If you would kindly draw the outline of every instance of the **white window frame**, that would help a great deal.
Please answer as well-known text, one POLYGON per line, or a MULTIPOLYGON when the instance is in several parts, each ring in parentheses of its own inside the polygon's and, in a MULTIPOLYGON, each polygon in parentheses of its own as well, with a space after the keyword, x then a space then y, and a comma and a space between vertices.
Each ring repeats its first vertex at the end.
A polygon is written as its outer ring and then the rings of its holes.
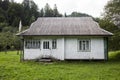
POLYGON ((25 40, 25 44, 24 45, 26 49, 41 49, 41 40, 33 40, 29 39, 31 40, 25 40))
POLYGON ((52 49, 57 49, 57 40, 55 39, 53 40, 52 41, 52 49))
POLYGON ((77 41, 78 47, 78 51, 81 52, 90 52, 91 50, 91 40, 89 39, 78 39, 78 43, 77 41), (80 47, 80 40, 81 42, 81 50, 80 47), (87 44, 88 41, 88 46, 87 44), (87 47, 88 47, 88 48, 87 49, 87 47))
POLYGON ((50 49, 50 41, 43 41, 43 49, 50 49))

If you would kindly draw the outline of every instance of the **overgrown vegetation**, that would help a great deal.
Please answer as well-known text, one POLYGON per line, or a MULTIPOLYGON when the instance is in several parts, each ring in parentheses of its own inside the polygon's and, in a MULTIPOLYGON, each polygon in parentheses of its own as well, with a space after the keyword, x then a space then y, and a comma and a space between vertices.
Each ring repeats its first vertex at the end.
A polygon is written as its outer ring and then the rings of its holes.
POLYGON ((7 53, 9 54, 5 54, 4 52, 0 52, 0 80, 119 80, 120 78, 120 51, 110 52, 109 59, 110 57, 109 61, 68 61, 56 62, 48 63, 36 62, 30 61, 20 62, 20 55, 17 55, 16 51, 11 51, 7 53))
POLYGON ((120 46, 119 48, 120 44, 120 29, 111 22, 109 21, 111 20, 105 19, 100 19, 98 20, 97 20, 100 26, 104 29, 111 32, 112 34, 113 32, 113 36, 109 37, 109 44, 108 45, 109 51, 120 50, 120 46))

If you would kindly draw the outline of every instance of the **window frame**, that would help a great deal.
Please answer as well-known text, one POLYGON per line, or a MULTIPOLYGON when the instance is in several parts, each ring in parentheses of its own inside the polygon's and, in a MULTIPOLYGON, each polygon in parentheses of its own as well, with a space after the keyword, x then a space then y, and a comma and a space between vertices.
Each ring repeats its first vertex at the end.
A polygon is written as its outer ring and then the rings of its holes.
POLYGON ((58 40, 54 39, 52 41, 52 47, 53 51, 55 49, 57 49, 57 41, 58 40))
POLYGON ((30 40, 25 40, 24 45, 25 49, 40 49, 41 51, 41 40, 37 39, 38 40, 28 39, 30 40))
POLYGON ((43 49, 47 49, 45 50, 50 49, 50 41, 43 41, 43 49))
POLYGON ((78 39, 77 43, 78 45, 78 52, 91 52, 91 39, 78 39), (90 49, 86 49, 87 47, 86 43, 87 44, 88 41, 88 45, 89 47, 88 48, 90 49), (83 49, 83 45, 85 45, 85 50, 83 49), (80 40, 81 42, 81 51, 80 48, 80 40), (82 42, 85 41, 85 43, 82 42))

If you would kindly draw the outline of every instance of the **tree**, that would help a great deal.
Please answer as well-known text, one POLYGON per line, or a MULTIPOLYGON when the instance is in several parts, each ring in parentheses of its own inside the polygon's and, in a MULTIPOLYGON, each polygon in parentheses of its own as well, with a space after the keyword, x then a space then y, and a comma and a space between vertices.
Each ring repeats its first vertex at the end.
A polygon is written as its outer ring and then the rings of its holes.
MULTIPOLYGON (((33 20, 33 17, 35 21, 40 15, 40 13, 38 11, 38 6, 34 3, 36 2, 30 1, 30 15, 32 18, 33 20)), ((30 22, 30 24, 31 24, 31 23, 30 22)))
POLYGON ((109 38, 109 42, 108 47, 109 45, 109 50, 113 51, 114 50, 120 50, 120 46, 119 48, 120 45, 120 41, 119 43, 120 39, 120 32, 118 28, 119 27, 116 27, 112 22, 111 23, 109 19, 104 19, 106 18, 100 19, 99 18, 96 20, 102 28, 113 33, 114 35, 109 38))
POLYGON ((5 15, 5 11, 4 10, 0 8, 0 22, 5 22, 6 20, 5 15))
POLYGON ((91 16, 85 13, 75 12, 73 12, 69 15, 67 16, 72 17, 91 17, 91 16))
POLYGON ((31 23, 31 17, 33 16, 35 19, 36 20, 39 16, 40 15, 38 11, 38 8, 34 1, 30 0, 32 1, 28 0, 24 0, 22 4, 23 4, 23 16, 22 21, 24 26, 30 25, 31 23))
POLYGON ((44 12, 43 7, 40 11, 40 17, 44 17, 44 12))
POLYGON ((50 7, 48 3, 47 2, 44 8, 44 17, 53 17, 53 11, 50 7))
POLYGON ((10 4, 9 0, 3 0, 1 6, 1 8, 5 10, 6 12, 9 7, 9 3, 10 4))
POLYGON ((13 40, 12 36, 13 34, 9 32, 5 32, 7 33, 0 33, 0 46, 2 46, 2 49, 6 51, 4 52, 7 53, 7 50, 10 49, 11 45, 13 44, 13 40))
POLYGON ((57 5, 55 4, 53 9, 50 7, 48 3, 47 2, 45 6, 43 10, 42 8, 40 12, 41 14, 41 18, 42 16, 47 17, 62 17, 62 14, 60 14, 57 8, 57 5), (43 14, 44 14, 44 15, 43 16, 43 14))
POLYGON ((3 32, 3 29, 9 25, 6 23, 2 23, 4 22, 0 23, 0 32, 3 32))
POLYGON ((35 21, 35 17, 33 15, 30 19, 30 23, 34 22, 35 21))
POLYGON ((106 18, 111 20, 109 21, 111 21, 117 26, 120 28, 120 0, 110 0, 105 7, 105 11, 104 16, 106 18))
POLYGON ((21 41, 20 37, 16 36, 17 35, 13 35, 13 45, 12 45, 14 50, 15 48, 17 50, 17 54, 19 54, 19 50, 21 50, 21 41))
POLYGON ((59 13, 56 5, 55 3, 53 11, 53 15, 54 17, 58 17, 59 15, 59 13))
POLYGON ((53 17, 62 17, 61 14, 59 14, 57 7, 57 5, 55 3, 53 10, 53 17))
POLYGON ((23 3, 23 5, 26 9, 30 8, 30 1, 28 0, 23 0, 22 5, 23 3))
POLYGON ((30 15, 30 11, 29 0, 23 0, 22 4, 23 6, 23 15, 22 19, 23 25, 26 25, 24 26, 29 25, 30 15))
POLYGON ((11 3, 7 11, 7 21, 9 24, 10 25, 14 26, 14 27, 18 26, 20 19, 22 19, 23 14, 22 16, 23 12, 23 8, 21 4, 15 3, 11 3))
POLYGON ((67 15, 68 14, 64 13, 64 17, 67 17, 67 15))

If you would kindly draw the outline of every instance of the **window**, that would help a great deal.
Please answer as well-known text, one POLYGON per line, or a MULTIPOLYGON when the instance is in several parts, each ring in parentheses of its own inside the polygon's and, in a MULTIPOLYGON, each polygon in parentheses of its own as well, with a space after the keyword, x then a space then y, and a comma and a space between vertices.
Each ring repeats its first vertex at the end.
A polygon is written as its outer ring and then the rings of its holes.
POLYGON ((49 49, 49 41, 44 41, 43 44, 43 49, 49 49))
POLYGON ((56 49, 57 47, 57 41, 56 40, 52 40, 52 49, 56 49))
POLYGON ((78 47, 79 51, 90 51, 90 40, 86 39, 88 40, 78 40, 78 47))
POLYGON ((29 49, 33 48, 31 49, 36 49, 40 48, 41 44, 40 40, 26 40, 25 43, 25 48, 29 49))

